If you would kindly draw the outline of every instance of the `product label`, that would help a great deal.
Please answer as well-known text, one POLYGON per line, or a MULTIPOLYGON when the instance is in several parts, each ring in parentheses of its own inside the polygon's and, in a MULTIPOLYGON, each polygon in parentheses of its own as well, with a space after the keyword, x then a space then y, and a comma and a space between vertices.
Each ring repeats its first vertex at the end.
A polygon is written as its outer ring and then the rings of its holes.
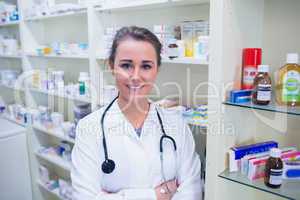
POLYGON ((86 91, 85 92, 86 88, 85 83, 82 81, 80 81, 79 84, 79 94, 81 95, 85 95, 86 91))
POLYGON ((172 48, 168 47, 167 52, 168 57, 171 58, 176 58, 180 55, 179 54, 178 48, 172 48))
POLYGON ((271 93, 272 87, 271 89, 271 84, 258 84, 257 89, 257 100, 260 101, 270 101, 271 99, 271 93))
POLYGON ((299 72, 295 71, 296 70, 291 70, 286 73, 283 79, 283 83, 282 100, 284 102, 299 102, 300 100, 300 76, 299 72))
POLYGON ((281 169, 271 169, 270 172, 270 176, 269 183, 273 185, 281 185, 282 183, 282 178, 283 170, 281 169))
POLYGON ((257 73, 257 70, 255 66, 245 66, 243 70, 243 86, 245 86, 247 88, 251 89, 253 86, 254 79, 257 73))

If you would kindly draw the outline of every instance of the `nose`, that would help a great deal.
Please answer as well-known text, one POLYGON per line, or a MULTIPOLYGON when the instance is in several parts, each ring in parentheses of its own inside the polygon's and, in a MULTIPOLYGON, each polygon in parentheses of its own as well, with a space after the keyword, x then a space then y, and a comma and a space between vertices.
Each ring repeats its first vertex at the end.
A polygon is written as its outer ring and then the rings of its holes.
POLYGON ((140 78, 140 70, 138 66, 134 66, 134 68, 132 72, 131 79, 131 80, 135 81, 133 80, 139 80, 140 78))

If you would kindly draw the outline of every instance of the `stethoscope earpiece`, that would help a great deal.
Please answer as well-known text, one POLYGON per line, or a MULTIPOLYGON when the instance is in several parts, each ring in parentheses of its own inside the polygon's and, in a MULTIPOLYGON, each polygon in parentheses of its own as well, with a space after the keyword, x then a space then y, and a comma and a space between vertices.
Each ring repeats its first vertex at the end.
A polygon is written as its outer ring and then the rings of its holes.
POLYGON ((102 163, 102 170, 105 174, 109 174, 113 172, 115 168, 115 164, 113 160, 108 159, 106 160, 102 163))

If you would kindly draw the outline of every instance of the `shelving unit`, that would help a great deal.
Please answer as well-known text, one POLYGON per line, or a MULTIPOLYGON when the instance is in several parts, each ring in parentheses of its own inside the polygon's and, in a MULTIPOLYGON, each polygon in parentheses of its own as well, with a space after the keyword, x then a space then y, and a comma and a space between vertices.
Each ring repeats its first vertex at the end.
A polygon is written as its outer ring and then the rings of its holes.
POLYGON ((61 140, 69 142, 72 144, 75 144, 75 139, 72 138, 68 136, 65 136, 63 132, 61 131, 54 130, 50 129, 51 130, 44 128, 46 127, 42 127, 44 126, 34 124, 32 127, 33 127, 33 129, 40 131, 42 133, 47 134, 51 136, 55 137, 61 140))
POLYGON ((32 18, 26 18, 25 21, 29 21, 27 22, 34 21, 38 21, 42 20, 53 19, 65 17, 74 16, 79 16, 87 13, 87 8, 82 8, 82 10, 78 11, 73 11, 65 12, 57 14, 48 15, 40 16, 30 17, 32 18))
MULTIPOLYGON (((251 183, 238 174, 231 174, 226 171, 226 152, 232 146, 252 141, 277 140, 283 146, 295 143, 300 149, 299 124, 299 110, 272 105, 268 106, 255 106, 251 104, 234 104, 224 101, 224 94, 230 89, 239 87, 241 67, 241 49, 247 47, 263 47, 263 62, 271 66, 271 74, 283 65, 285 54, 291 51, 300 53, 299 34, 300 2, 296 0, 234 0, 230 1, 224 0, 154 0, 152 1, 134 1, 130 4, 122 5, 107 4, 103 6, 90 6, 81 12, 69 13, 23 19, 18 22, 0 24, 0 29, 9 29, 13 32, 21 32, 17 36, 21 41, 23 54, 19 56, 0 55, 0 63, 28 72, 33 69, 46 69, 50 67, 63 70, 67 73, 66 80, 70 82, 77 82, 79 70, 91 73, 91 80, 97 91, 109 84, 114 84, 111 75, 103 74, 107 68, 103 48, 103 36, 105 28, 112 26, 137 25, 152 29, 155 24, 175 24, 184 21, 201 19, 210 21, 210 42, 211 50, 209 63, 194 59, 163 59, 157 84, 161 94, 156 98, 162 98, 179 93, 176 83, 182 88, 182 104, 195 105, 208 101, 209 118, 208 125, 205 129, 205 141, 196 138, 197 147, 207 146, 205 200, 234 199, 238 196, 242 196, 243 200, 262 199, 266 200, 283 199, 299 199, 298 189, 300 185, 285 184, 280 190, 267 189, 259 182, 251 183), (33 52, 38 45, 48 44, 54 41, 71 42, 85 42, 89 44, 89 54, 85 56, 38 56, 29 52, 33 52)), ((38 157, 67 171, 69 165, 56 158, 36 155, 36 151, 44 144, 50 145, 60 140, 64 140, 74 145, 74 140, 63 137, 58 133, 35 126, 28 128, 33 180, 38 180, 38 157), (55 141, 49 140, 53 136, 55 141)), ((33 89, 29 89, 24 91, 26 105, 32 107, 39 105, 50 105, 52 110, 63 112, 68 109, 65 118, 72 120, 72 104, 50 98, 56 96, 77 101, 92 102, 92 110, 96 109, 101 102, 101 93, 93 93, 90 99, 80 99, 33 89), (36 100, 35 95, 40 93, 47 97, 46 99, 36 100)), ((18 0, 21 14, 28 5, 32 5, 32 0, 18 0)), ((37 186, 34 182, 34 199, 39 200, 44 198, 37 186)), ((5 97, 13 95, 9 92, 15 92, 10 88, 0 86, 12 91, 5 93, 5 97)), ((195 124, 191 123, 193 127, 204 129, 195 124)), ((13 103, 10 97, 8 102, 13 103)))
POLYGON ((300 190, 299 192, 300 185, 299 181, 284 181, 283 180, 282 187, 278 189, 272 189, 266 186, 265 185, 262 179, 257 180, 255 181, 251 181, 246 177, 238 172, 232 173, 226 170, 218 176, 220 177, 233 182, 240 184, 265 192, 284 198, 284 199, 295 200, 299 199, 300 195, 300 190))
MULTIPOLYGON (((0 46, 1 51, 0 56, 0 70, 16 70, 22 72, 22 54, 19 48, 17 50, 12 46, 14 46, 12 40, 12 39, 16 39, 20 44, 20 21, 7 21, 6 19, 6 22, 2 22, 0 24, 0 28, 1 42, 0 46), (12 41, 4 41, 7 40, 9 39, 12 41)), ((5 102, 11 104, 16 102, 19 103, 24 103, 25 99, 25 97, 23 91, 21 95, 19 95, 20 99, 16 100, 15 96, 16 96, 17 93, 22 91, 21 89, 17 89, 9 85, 0 84, 0 89, 1 93, 0 95, 5 102)), ((13 4, 17 4, 17 1, 13 0, 15 1, 4 1, 7 3, 13 4)), ((1 21, 2 21, 3 17, 2 15, 1 21)))
MULTIPOLYGON (((199 65, 208 67, 209 63, 200 59, 193 58, 189 58, 185 57, 187 58, 176 58, 172 59, 166 58, 162 58, 162 63, 165 64, 176 64, 193 65, 197 65, 195 66, 199 67, 199 65)), ((106 60, 108 59, 102 56, 97 56, 96 59, 101 60, 106 60)))
POLYGON ((20 55, 8 55, 2 54, 1 56, 0 54, 0 58, 11 58, 20 59, 23 57, 20 55))
POLYGON ((150 0, 142 2, 140 1, 124 2, 123 4, 118 2, 119 3, 114 4, 110 2, 107 3, 102 6, 98 7, 96 5, 96 10, 99 11, 123 11, 140 10, 147 9, 166 8, 180 6, 192 5, 196 5, 204 3, 209 3, 209 0, 150 0))
POLYGON ((207 123, 202 123, 196 122, 192 120, 188 121, 188 123, 189 125, 198 127, 202 129, 207 129, 208 126, 207 123))
POLYGON ((19 88, 12 86, 4 84, 0 84, 0 87, 4 87, 12 90, 24 91, 24 89, 23 88, 19 88))
POLYGON ((70 172, 71 168, 71 163, 64 160, 60 157, 55 155, 52 155, 44 154, 36 152, 37 153, 35 153, 37 157, 41 158, 57 166, 58 166, 67 171, 70 172))
MULTIPOLYGON (((279 190, 275 190, 264 187, 261 182, 251 182, 237 174, 231 174, 226 171, 226 153, 230 147, 239 144, 269 140, 277 140, 283 147, 295 143, 300 150, 299 123, 300 110, 282 107, 272 104, 268 106, 255 106, 251 104, 234 104, 224 101, 226 92, 232 88, 239 88, 240 84, 241 64, 241 49, 247 47, 263 47, 263 62, 271 65, 271 75, 284 63, 285 54, 289 52, 300 52, 299 35, 300 2, 296 0, 196 0, 155 0, 151 1, 133 1, 129 4, 123 5, 116 5, 108 4, 101 6, 90 6, 81 12, 75 13, 68 13, 23 19, 18 22, 0 24, 0 29, 8 29, 14 32, 20 31, 20 35, 16 34, 21 41, 23 54, 19 56, 0 55, 0 64, 27 72, 33 69, 46 69, 50 67, 65 70, 67 82, 77 82, 79 71, 85 71, 90 73, 92 82, 97 91, 109 84, 114 84, 113 79, 109 72, 103 75, 107 68, 103 48, 103 37, 105 28, 129 25, 143 26, 152 30, 154 24, 175 24, 184 21, 203 19, 210 21, 210 63, 195 59, 163 59, 157 83, 160 93, 158 99, 179 93, 177 85, 183 88, 180 92, 182 104, 193 105, 207 102, 209 112, 208 127, 202 127, 192 123, 193 127, 205 129, 205 141, 197 138, 196 143, 198 147, 207 146, 206 153, 206 165, 205 200, 213 200, 222 199, 227 200, 242 196, 243 200, 262 199, 266 200, 299 199, 298 189, 300 185, 286 184, 279 190), (71 42, 86 42, 89 46, 89 54, 85 56, 38 56, 29 52, 33 52, 40 45, 48 44, 54 41, 71 42)), ((72 120, 72 103, 66 104, 64 100, 51 99, 52 95, 77 101, 92 102, 92 110, 96 109, 101 102, 102 93, 93 93, 91 98, 85 99, 71 97, 34 89, 29 89, 24 91, 26 105, 32 107, 39 105, 50 105, 52 110, 63 112, 68 111, 64 118, 72 120), (36 100, 37 94, 41 94, 49 98, 36 100)), ((74 145, 74 140, 63 137, 58 133, 34 126, 28 127, 31 156, 33 180, 38 180, 38 167, 39 161, 35 153, 43 144, 50 145, 59 140, 65 140, 74 145), (49 140, 53 136, 56 141, 49 140)), ((69 168, 66 164, 52 158, 41 158, 64 169, 69 168)), ((32 5, 32 0, 18 0, 21 15, 27 5, 32 5)), ((45 198, 34 183, 34 199, 39 200, 45 198)), ((5 97, 12 96, 13 89, 1 85, 5 90, 5 97)), ((13 103, 12 99, 8 97, 8 102, 13 103)))
POLYGON ((88 55, 50 55, 52 54, 48 55, 40 55, 28 53, 26 53, 26 56, 33 57, 49 58, 56 58, 60 59, 58 58, 67 59, 89 59, 88 55))
POLYGON ((15 119, 10 116, 6 114, 3 114, 3 117, 8 120, 24 127, 26 126, 26 125, 20 121, 15 119))
POLYGON ((179 58, 173 59, 163 58, 162 61, 162 63, 167 63, 180 64, 195 65, 200 66, 198 65, 208 66, 209 64, 209 63, 200 59, 190 58, 179 58))
POLYGON ((213 52, 209 55, 212 59, 209 68, 209 78, 215 87, 209 88, 209 94, 214 96, 208 100, 209 123, 216 126, 209 126, 207 132, 206 197, 208 199, 235 199, 240 196, 245 200, 260 199, 269 200, 300 199, 299 190, 299 185, 288 181, 279 189, 271 189, 264 186, 261 179, 254 183, 237 173, 230 173, 226 170, 228 166, 227 153, 230 147, 238 145, 269 140, 274 140, 279 142, 280 147, 295 145, 300 149, 299 122, 298 109, 287 108, 272 104, 268 106, 258 106, 250 104, 234 104, 224 101, 229 90, 240 88, 242 56, 242 49, 249 47, 258 47, 263 49, 263 63, 270 65, 273 85, 275 83, 274 72, 285 63, 285 54, 291 52, 300 53, 300 46, 298 42, 299 24, 298 18, 300 17, 297 11, 300 7, 300 1, 288 0, 283 2, 279 0, 225 1, 211 0, 211 11, 211 47, 213 52), (287 32, 282 30, 295 30, 292 32, 287 32), (286 38, 279 42, 277 38, 286 38))
MULTIPOLYGON (((7 24, 0 24, 0 28, 20 30, 20 37, 23 53, 19 55, 0 55, 0 63, 5 62, 25 72, 35 69, 44 69, 51 67, 66 71, 66 82, 77 82, 79 71, 85 71, 90 73, 92 82, 98 91, 105 86, 114 84, 112 76, 106 71, 108 67, 103 49, 103 37, 105 28, 132 25, 144 26, 152 30, 154 24, 177 24, 183 21, 196 20, 201 19, 210 21, 211 29, 211 50, 209 63, 196 59, 185 58, 179 59, 163 59, 157 83, 160 93, 157 98, 167 97, 179 93, 178 85, 181 89, 181 104, 194 105, 208 102, 209 117, 207 126, 203 127, 191 122, 190 124, 197 129, 205 130, 206 141, 195 140, 199 147, 207 146, 206 187, 206 200, 227 199, 234 199, 238 196, 243 196, 243 200, 258 199, 300 199, 298 192, 299 185, 285 183, 280 190, 271 190, 267 188, 260 182, 250 182, 238 174, 231 174, 226 171, 226 153, 229 148, 237 144, 273 139, 278 141, 283 147, 295 143, 300 149, 299 124, 300 109, 287 108, 273 104, 269 106, 258 106, 250 104, 234 104, 224 101, 226 92, 232 88, 239 88, 239 84, 241 68, 241 49, 247 47, 263 47, 263 62, 271 65, 271 75, 284 63, 286 52, 300 52, 299 35, 299 14, 300 4, 298 0, 199 0, 163 0, 141 1, 134 0, 125 5, 108 3, 102 6, 90 6, 79 12, 73 12, 30 18, 7 24), (55 40, 65 42, 84 42, 89 44, 89 54, 81 56, 65 55, 54 55, 40 56, 32 53, 37 46, 51 43, 55 40)), ((93 93, 90 98, 79 98, 33 89, 29 89, 24 92, 26 105, 31 106, 49 104, 54 111, 65 112, 65 119, 72 120, 73 101, 91 102, 93 111, 101 104, 101 93, 93 93), (43 94, 47 99, 36 100, 35 94, 43 94), (65 107, 66 101, 60 99, 67 99, 69 104, 65 107)), ((35 126, 29 129, 33 152, 37 150, 41 145, 54 143, 58 140, 64 140, 73 145, 75 140, 63 136, 52 130, 46 130, 42 127, 35 126), (48 139, 41 139, 44 135, 48 139)), ((55 158, 37 156, 43 159, 66 170, 67 164, 61 162, 55 158)), ((37 159, 35 153, 32 159, 34 181, 37 177, 37 159)), ((33 0, 19 1, 21 13, 28 6, 32 4, 33 0)), ((35 188, 35 199, 44 199, 39 190, 35 188)), ((12 91, 11 87, 0 86, 12 91)), ((69 172, 65 172, 64 176, 69 176, 69 172)))
POLYGON ((224 102, 225 105, 241 107, 242 108, 246 108, 256 110, 260 110, 265 111, 274 112, 292 115, 300 115, 300 108, 298 107, 293 107, 277 105, 275 102, 273 102, 266 106, 258 105, 253 104, 252 102, 242 103, 238 103, 224 102))
MULTIPOLYGON (((103 54, 102 42, 103 31, 106 27, 111 26, 139 25, 152 29, 154 24, 173 24, 188 20, 199 20, 197 19, 209 20, 209 0, 190 0, 174 1, 156 0, 154 1, 137 1, 125 6, 119 6, 107 5, 100 8, 91 6, 80 12, 66 13, 22 19, 19 24, 21 32, 21 39, 23 54, 21 58, 24 72, 29 72, 34 69, 46 69, 50 67, 56 70, 65 70, 65 82, 77 82, 79 71, 89 72, 91 76, 91 81, 94 85, 97 91, 101 91, 104 86, 114 84, 111 75, 101 75, 107 68, 105 61, 105 56, 98 56, 103 54), (88 43, 89 47, 89 55, 40 55, 33 53, 41 45, 49 44, 55 41, 68 42, 81 42, 88 43), (144 25, 140 20, 138 23, 136 16, 145 16, 144 25), (161 12, 165 13, 165 17, 159 17, 161 12), (182 12, 179 17, 178 12, 182 12)), ((158 98, 163 98, 174 92, 178 93, 178 91, 165 83, 172 81, 178 77, 184 77, 179 83, 184 89, 191 85, 191 90, 197 88, 199 80, 207 81, 209 63, 203 61, 198 59, 187 58, 175 59, 168 59, 166 58, 162 60, 163 65, 161 69, 161 73, 158 81, 158 85, 162 91, 158 98), (170 77, 170 69, 175 76, 170 77), (197 77, 190 82, 189 77, 197 77)), ((67 172, 62 172, 58 169, 51 169, 69 178, 69 163, 62 162, 60 158, 37 154, 36 152, 41 146, 56 145, 58 141, 66 141, 73 145, 75 141, 53 130, 48 130, 38 125, 34 125, 28 128, 31 147, 32 172, 33 180, 39 180, 38 168, 40 161, 45 160, 51 165, 57 166, 67 172)), ((91 98, 81 97, 75 97, 63 94, 32 88, 26 88, 26 105, 30 107, 35 107, 38 105, 49 105, 53 111, 64 112, 68 110, 65 114, 65 119, 72 120, 72 113, 73 103, 64 101, 64 99, 73 100, 76 102, 83 102, 92 103, 92 110, 96 109, 99 105, 103 105, 101 93, 92 93, 91 98), (39 98, 42 94, 43 98, 39 98)), ((199 99, 192 101, 192 93, 184 91, 183 98, 183 102, 192 105, 202 102, 206 102, 205 98, 199 99)), ((34 193, 34 199, 43 199, 47 198, 42 194, 38 186, 33 183, 34 193)), ((34 1, 29 0, 19 2, 22 11, 34 1)), ((199 89, 199 93, 207 94, 207 85, 199 89)), ((206 131, 204 127, 191 123, 191 125, 206 131)), ((206 143, 205 141, 197 141, 199 146, 206 143)))
POLYGON ((91 103, 91 99, 85 96, 75 96, 69 95, 62 93, 57 92, 59 91, 53 91, 45 90, 34 88, 29 88, 30 91, 35 92, 41 93, 46 95, 59 97, 71 100, 82 102, 91 103))
POLYGON ((19 25, 19 21, 14 21, 12 22, 0 23, 0 27, 5 27, 10 26, 19 25))
POLYGON ((61 200, 63 200, 63 199, 59 194, 59 193, 58 189, 50 190, 39 180, 36 181, 36 182, 38 186, 42 188, 44 190, 53 195, 57 198, 61 200))

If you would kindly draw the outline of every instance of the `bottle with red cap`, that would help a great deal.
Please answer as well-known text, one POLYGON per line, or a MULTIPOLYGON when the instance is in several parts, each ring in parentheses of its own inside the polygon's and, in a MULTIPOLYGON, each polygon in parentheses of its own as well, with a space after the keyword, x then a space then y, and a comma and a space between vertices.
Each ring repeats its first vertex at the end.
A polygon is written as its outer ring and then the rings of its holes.
POLYGON ((257 68, 261 63, 262 53, 262 49, 260 48, 246 48, 244 49, 243 50, 243 65, 242 84, 242 89, 253 89, 254 79, 257 73, 257 68))

